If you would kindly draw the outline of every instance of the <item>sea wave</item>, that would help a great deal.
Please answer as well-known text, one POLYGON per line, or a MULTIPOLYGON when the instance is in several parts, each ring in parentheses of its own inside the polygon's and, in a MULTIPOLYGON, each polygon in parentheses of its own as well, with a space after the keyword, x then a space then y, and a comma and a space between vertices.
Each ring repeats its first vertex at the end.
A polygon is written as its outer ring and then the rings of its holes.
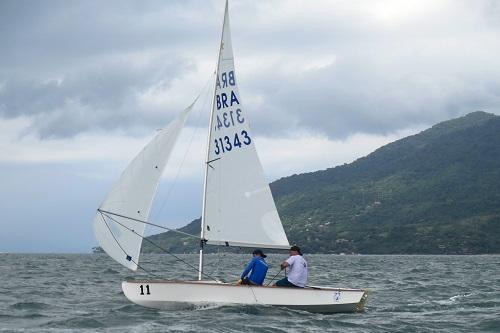
MULTIPOLYGON (((129 277, 148 278, 147 274, 141 271, 133 275, 104 255, 50 255, 4 254, 0 272, 2 283, 0 287, 0 332, 218 332, 394 332, 411 331, 451 333, 462 332, 500 332, 498 313, 500 306, 500 256, 356 256, 306 255, 310 268, 310 284, 343 287, 366 288, 371 289, 364 313, 324 315, 267 306, 228 306, 216 304, 185 310, 162 311, 140 307, 127 301, 121 290, 121 281, 129 277)), ((158 275, 173 279, 195 279, 197 274, 166 255, 145 255, 144 263, 158 275)), ((232 279, 240 273, 249 256, 225 253, 222 259, 214 255, 206 257, 207 270, 217 272, 217 278, 232 279), (217 271, 215 265, 221 265, 217 271)), ((271 254, 266 260, 275 272, 284 256, 271 254)), ((198 257, 194 255, 183 255, 183 259, 196 265, 198 257)))

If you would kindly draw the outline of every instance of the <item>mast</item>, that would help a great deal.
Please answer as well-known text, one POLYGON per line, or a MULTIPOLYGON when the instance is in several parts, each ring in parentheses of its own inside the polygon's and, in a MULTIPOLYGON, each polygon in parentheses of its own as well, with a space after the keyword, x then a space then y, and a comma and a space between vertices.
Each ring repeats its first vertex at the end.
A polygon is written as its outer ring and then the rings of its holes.
POLYGON ((202 209, 200 237, 199 261, 198 280, 202 280, 203 268, 203 249, 206 242, 204 234, 205 211, 206 209, 206 197, 207 181, 208 171, 210 160, 209 161, 210 149, 210 143, 212 132, 212 127, 213 117, 215 106, 216 84, 218 76, 218 73, 220 62, 221 53, 223 45, 223 41, 224 29, 226 21, 226 17, 228 13, 228 0, 226 0, 222 31, 221 34, 219 50, 217 65, 215 72, 215 77, 213 89, 212 106, 210 116, 208 132, 206 150, 205 172, 204 177, 204 181, 203 200, 202 209))

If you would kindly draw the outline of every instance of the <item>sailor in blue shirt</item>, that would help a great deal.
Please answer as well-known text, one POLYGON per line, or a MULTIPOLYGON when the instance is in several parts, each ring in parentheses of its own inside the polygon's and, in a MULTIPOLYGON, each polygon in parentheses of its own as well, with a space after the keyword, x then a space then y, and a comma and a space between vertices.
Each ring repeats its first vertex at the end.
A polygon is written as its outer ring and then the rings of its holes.
POLYGON ((240 280, 239 279, 238 284, 258 285, 262 285, 268 270, 268 266, 264 258, 268 257, 260 249, 253 250, 253 258, 248 264, 243 272, 242 272, 240 280), (250 274, 247 278, 247 276, 250 272, 250 274))

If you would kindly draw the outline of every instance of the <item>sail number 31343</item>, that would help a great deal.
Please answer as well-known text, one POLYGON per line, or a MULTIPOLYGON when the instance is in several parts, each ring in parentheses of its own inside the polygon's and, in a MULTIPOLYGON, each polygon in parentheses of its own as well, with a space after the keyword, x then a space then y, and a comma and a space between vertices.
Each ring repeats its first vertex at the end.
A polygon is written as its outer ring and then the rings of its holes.
POLYGON ((242 130, 239 135, 236 132, 233 139, 232 135, 230 136, 225 136, 222 138, 218 138, 214 139, 214 153, 217 155, 231 151, 234 148, 240 148, 245 145, 251 145, 251 138, 246 130, 242 130))

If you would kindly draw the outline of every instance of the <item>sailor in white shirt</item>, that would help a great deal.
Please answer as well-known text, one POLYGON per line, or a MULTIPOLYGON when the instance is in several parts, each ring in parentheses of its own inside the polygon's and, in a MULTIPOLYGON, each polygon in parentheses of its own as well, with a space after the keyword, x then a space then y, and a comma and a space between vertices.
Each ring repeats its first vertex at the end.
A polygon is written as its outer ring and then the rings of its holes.
POLYGON ((290 257, 280 265, 282 270, 288 268, 288 276, 276 282, 275 286, 282 287, 299 287, 303 288, 307 284, 308 274, 308 266, 306 261, 303 257, 300 248, 297 246, 292 246, 290 249, 290 257))

